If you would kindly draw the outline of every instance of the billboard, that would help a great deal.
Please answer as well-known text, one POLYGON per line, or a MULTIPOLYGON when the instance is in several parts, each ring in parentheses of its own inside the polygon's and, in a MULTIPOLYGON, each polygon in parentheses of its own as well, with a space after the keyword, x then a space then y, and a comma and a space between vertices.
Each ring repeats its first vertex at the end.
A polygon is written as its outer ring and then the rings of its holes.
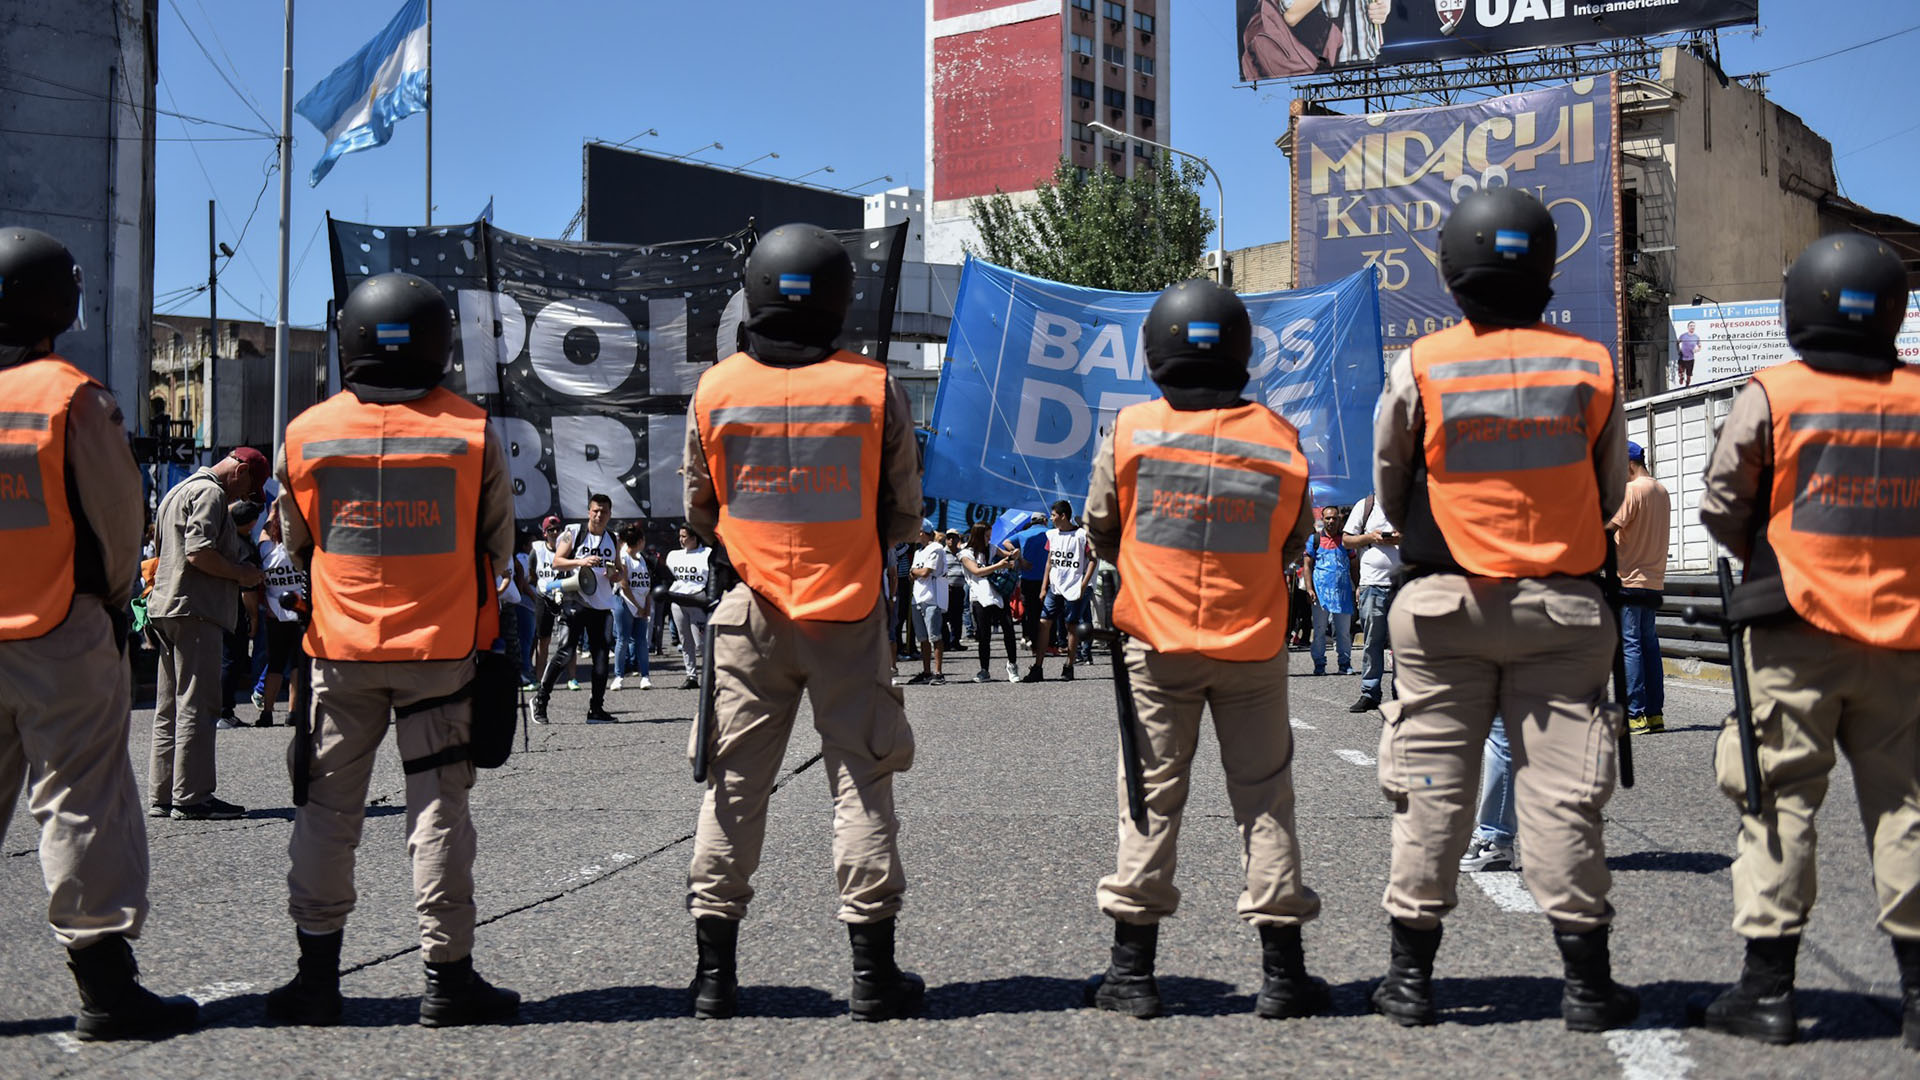
POLYGON ((1416 338, 1451 325, 1462 318, 1439 274, 1439 226, 1456 201, 1482 186, 1514 186, 1540 199, 1551 211, 1559 231, 1559 264, 1544 321, 1616 348, 1621 333, 1618 252, 1618 178, 1616 84, 1611 74, 1558 87, 1460 105, 1360 116, 1302 116, 1296 120, 1292 196, 1296 282, 1303 286, 1332 282, 1371 265, 1380 273, 1384 346, 1404 349, 1416 338))
POLYGON ((1298 13, 1298 0, 1238 0, 1236 28, 1241 81, 1305 76, 1338 68, 1401 64, 1490 55, 1518 50, 1579 44, 1757 22, 1759 0, 1327 0, 1298 13))
MULTIPOLYGON (((989 4, 974 0, 939 0, 932 11, 937 34, 931 45, 931 201, 940 202, 1035 188, 1037 182, 1050 178, 1063 151, 1063 28, 1058 7, 1046 15, 995 24, 997 19, 1020 16, 1000 11, 1004 8, 1029 8, 1027 4, 989 4), (942 31, 941 21, 979 18, 982 28, 974 29, 964 22, 942 31)), ((1078 119, 1095 118, 1090 110, 1078 119)))
MULTIPOLYGON (((1781 301, 1777 300, 1669 306, 1669 355, 1666 389, 1675 390, 1740 376, 1795 359, 1783 327, 1781 301)), ((1906 314, 1896 345, 1900 359, 1908 364, 1920 363, 1920 290, 1909 294, 1906 314)))
POLYGON ((584 156, 585 226, 583 235, 588 241, 645 245, 728 235, 745 228, 751 218, 762 232, 790 222, 809 222, 830 230, 861 228, 864 222, 863 198, 693 162, 673 160, 597 144, 587 144, 584 156))

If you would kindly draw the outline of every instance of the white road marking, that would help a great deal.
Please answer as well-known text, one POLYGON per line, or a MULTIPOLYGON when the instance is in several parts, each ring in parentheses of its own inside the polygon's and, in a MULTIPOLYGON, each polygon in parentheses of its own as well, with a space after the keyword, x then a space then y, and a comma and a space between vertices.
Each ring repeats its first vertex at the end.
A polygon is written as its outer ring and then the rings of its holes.
POLYGON ((1311 731, 1317 730, 1316 726, 1296 718, 1290 718, 1290 724, 1292 728, 1296 730, 1311 731))
POLYGON ((1335 750, 1336 755, 1354 765, 1369 767, 1376 765, 1376 760, 1373 756, 1357 750, 1343 748, 1335 750))
POLYGON ((1470 872, 1466 875, 1498 906, 1504 911, 1525 913, 1538 913, 1542 911, 1525 887, 1520 874, 1509 872, 1483 872, 1470 872))
POLYGON ((248 982, 224 981, 186 990, 185 994, 203 1006, 221 1000, 245 993, 253 988, 253 984, 248 982))
POLYGON ((68 1054, 77 1054, 81 1053, 85 1045, 73 1034, 69 1032, 56 1032, 49 1034, 49 1038, 57 1046, 68 1054))
POLYGON ((1686 1041, 1679 1031, 1665 1028, 1637 1028, 1606 1032, 1606 1043, 1620 1062, 1625 1080, 1680 1080, 1689 1074, 1696 1062, 1686 1054, 1686 1041))

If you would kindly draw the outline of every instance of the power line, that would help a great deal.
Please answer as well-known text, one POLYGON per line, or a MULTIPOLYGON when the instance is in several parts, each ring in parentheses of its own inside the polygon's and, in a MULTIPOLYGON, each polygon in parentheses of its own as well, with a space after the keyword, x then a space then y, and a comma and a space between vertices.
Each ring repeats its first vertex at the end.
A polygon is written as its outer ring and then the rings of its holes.
POLYGON ((278 138, 277 133, 271 130, 255 129, 197 116, 129 100, 70 85, 28 71, 17 71, 18 75, 80 96, 66 97, 28 90, 15 86, 5 87, 10 92, 52 100, 76 101, 89 100, 124 106, 137 110, 146 109, 156 114, 176 118, 188 123, 218 127, 256 136, 278 138))
POLYGON ((168 0, 170 6, 180 21, 183 28, 218 76, 263 124, 271 129, 273 125, 219 64, 199 38, 180 10, 175 0, 168 0))
POLYGON ((1890 134, 1836 156, 1835 160, 1853 155, 1913 132, 1920 129, 1920 124, 1916 124, 1890 134))
MULTIPOLYGON (((21 129, 0 128, 0 133, 25 136, 103 140, 116 139, 116 135, 67 132, 34 131, 21 129)), ((154 142, 256 142, 273 137, 255 134, 254 136, 207 136, 155 137, 154 142)))
POLYGON ((1782 71, 1812 63, 1893 39, 1920 29, 1920 23, 1900 30, 1812 57, 1771 68, 1759 74, 1770 75, 1782 71))
MULTIPOLYGON (((239 77, 238 67, 225 47, 217 29, 218 23, 206 10, 201 0, 195 0, 195 4, 206 23, 209 33, 226 62, 228 71, 239 77)), ((242 85, 241 90, 255 107, 256 114, 260 112, 260 102, 255 98, 242 85)))

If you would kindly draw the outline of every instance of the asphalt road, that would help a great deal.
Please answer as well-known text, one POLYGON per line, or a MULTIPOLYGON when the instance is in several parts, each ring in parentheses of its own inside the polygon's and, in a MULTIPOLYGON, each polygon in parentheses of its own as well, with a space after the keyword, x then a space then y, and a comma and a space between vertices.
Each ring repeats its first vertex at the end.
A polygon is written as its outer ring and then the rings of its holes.
MULTIPOLYGON (((1636 741, 1640 783, 1611 802, 1606 844, 1614 877, 1616 975, 1642 989, 1646 1015, 1632 1031, 1570 1035, 1558 1019, 1559 965, 1548 928, 1512 872, 1465 875, 1437 968, 1443 1024, 1406 1031, 1366 1012, 1365 990, 1386 964, 1387 809, 1374 780, 1379 714, 1349 715, 1357 678, 1308 678, 1309 657, 1295 653, 1291 706, 1304 867, 1325 908, 1306 933, 1309 965, 1334 986, 1335 1016, 1273 1023, 1251 1015, 1260 962, 1255 931, 1234 919, 1240 855, 1210 735, 1202 745, 1182 845, 1183 909, 1163 927, 1159 970, 1170 1016, 1145 1023, 1081 1007, 1080 980, 1103 967, 1111 925, 1094 906, 1094 882, 1111 865, 1116 834, 1112 700, 1103 657, 1075 683, 907 687, 919 758, 897 786, 909 887, 899 957, 929 982, 926 1018, 872 1026, 846 1019, 847 939, 834 914, 829 802, 805 708, 777 792, 752 915, 741 934, 742 1017, 702 1023, 683 1015, 695 948, 682 894, 698 795, 683 756, 697 695, 676 688, 611 695, 620 725, 585 726, 586 692, 555 695, 552 726, 532 729, 532 749, 480 778, 472 799, 479 834, 477 966, 525 997, 516 1026, 431 1031, 413 1024, 421 978, 405 851, 402 777, 389 741, 375 774, 345 955, 346 1024, 332 1030, 267 1027, 262 994, 291 975, 296 953, 283 884, 290 822, 282 728, 219 734, 220 795, 252 807, 246 820, 218 823, 151 821, 152 914, 137 949, 145 982, 162 993, 191 992, 205 1003, 202 1031, 154 1044, 81 1045, 70 1035, 74 988, 46 925, 33 822, 15 807, 0 875, 0 1075, 248 1078, 701 1075, 1426 1075, 1624 1077, 1892 1076, 1920 1074, 1920 1057, 1898 1047, 1898 981, 1887 942, 1875 929, 1871 879, 1844 764, 1834 774, 1822 861, 1827 872, 1799 967, 1803 1042, 1775 1049, 1682 1027, 1684 998, 1736 975, 1740 945, 1728 929, 1735 809, 1711 786, 1710 744, 1731 695, 1713 684, 1670 681, 1667 734, 1636 741)), ((136 712, 130 741, 137 772, 145 772, 148 713, 136 712)))

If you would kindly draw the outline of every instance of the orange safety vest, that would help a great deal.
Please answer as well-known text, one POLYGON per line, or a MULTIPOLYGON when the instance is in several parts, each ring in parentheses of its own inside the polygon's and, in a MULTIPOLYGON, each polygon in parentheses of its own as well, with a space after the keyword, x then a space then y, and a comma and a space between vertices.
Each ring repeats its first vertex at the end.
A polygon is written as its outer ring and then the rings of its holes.
POLYGON ((1812 626, 1872 645, 1904 650, 1920 650, 1920 370, 1903 365, 1883 377, 1861 377, 1819 371, 1799 361, 1758 371, 1753 377, 1767 393, 1774 458, 1765 537, 1778 559, 1782 584, 1793 610, 1812 626))
POLYGON ((740 579, 792 619, 850 622, 866 618, 879 600, 883 566, 876 521, 887 390, 885 364, 840 350, 819 363, 790 368, 763 364, 743 352, 729 356, 700 377, 693 408, 707 467, 720 502, 717 532, 740 579))
POLYGON ((1602 513, 1593 449, 1615 403, 1615 365, 1604 345, 1547 326, 1479 330, 1465 322, 1416 340, 1409 356, 1424 412, 1424 451, 1430 512, 1457 564, 1470 574, 1501 578, 1591 574, 1602 568, 1606 553, 1605 519, 1602 513))
POLYGON ((49 356, 0 370, 0 567, 0 641, 40 638, 60 625, 67 618, 75 593, 76 528, 66 482, 66 446, 68 415, 75 394, 96 381, 62 358, 49 356))
POLYGON ((1284 544, 1296 527, 1308 480, 1308 467, 1294 427, 1260 403, 1200 412, 1176 410, 1162 399, 1129 406, 1117 415, 1113 437, 1116 482, 1123 529, 1118 565, 1122 585, 1112 614, 1115 625, 1163 653, 1196 653, 1227 661, 1266 661, 1284 649, 1288 622, 1288 590, 1281 559, 1284 544))
POLYGON ((477 551, 486 426, 486 412, 442 387, 419 399, 390 405, 363 402, 347 390, 307 410, 288 425, 284 447, 290 491, 313 539, 310 579, 312 614, 304 642, 308 655, 327 660, 392 662, 460 659, 491 644, 499 629, 493 574, 477 551))

